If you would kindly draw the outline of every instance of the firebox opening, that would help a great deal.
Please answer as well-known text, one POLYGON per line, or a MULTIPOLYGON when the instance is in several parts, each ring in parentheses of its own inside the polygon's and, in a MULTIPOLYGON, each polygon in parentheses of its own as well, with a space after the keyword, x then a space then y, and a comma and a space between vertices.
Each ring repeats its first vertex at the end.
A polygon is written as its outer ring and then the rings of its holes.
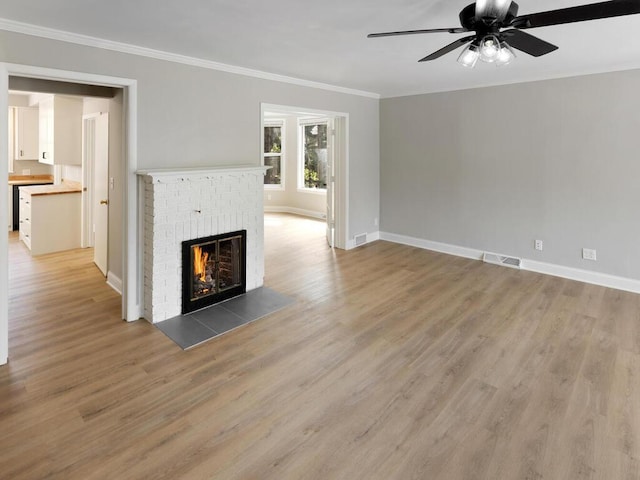
POLYGON ((183 287, 182 310, 183 314, 191 312, 222 301, 246 292, 246 230, 187 241, 183 242, 183 287))

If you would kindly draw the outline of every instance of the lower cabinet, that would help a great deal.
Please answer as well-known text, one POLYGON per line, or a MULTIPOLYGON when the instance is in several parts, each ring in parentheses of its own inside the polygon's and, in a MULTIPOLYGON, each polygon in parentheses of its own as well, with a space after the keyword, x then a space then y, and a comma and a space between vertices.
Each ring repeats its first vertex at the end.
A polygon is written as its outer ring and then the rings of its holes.
POLYGON ((77 248, 81 246, 81 192, 38 195, 33 195, 20 189, 20 209, 19 232, 20 238, 31 251, 32 255, 38 255, 77 248))

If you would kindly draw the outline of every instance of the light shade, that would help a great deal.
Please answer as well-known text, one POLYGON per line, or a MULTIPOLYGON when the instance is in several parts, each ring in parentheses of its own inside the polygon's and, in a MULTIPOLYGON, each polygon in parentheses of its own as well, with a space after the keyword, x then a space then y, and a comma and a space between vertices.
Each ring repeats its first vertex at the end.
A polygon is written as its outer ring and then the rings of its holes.
POLYGON ((495 61, 498 57, 500 52, 500 43, 497 37, 493 35, 487 35, 481 39, 479 50, 480 50, 480 58, 485 62, 491 63, 495 61))
POLYGON ((476 39, 469 44, 462 52, 458 58, 458 62, 465 67, 473 68, 479 59, 488 63, 493 63, 497 66, 503 66, 509 64, 516 56, 511 47, 503 40, 492 34, 488 34, 481 38, 480 40, 476 39))
POLYGON ((473 68, 477 62, 480 57, 480 53, 477 45, 472 42, 464 49, 458 58, 457 62, 464 66, 469 68, 473 68))
POLYGON ((503 66, 508 64, 515 58, 515 54, 511 48, 505 41, 500 44, 500 49, 497 57, 495 61, 496 66, 503 66))

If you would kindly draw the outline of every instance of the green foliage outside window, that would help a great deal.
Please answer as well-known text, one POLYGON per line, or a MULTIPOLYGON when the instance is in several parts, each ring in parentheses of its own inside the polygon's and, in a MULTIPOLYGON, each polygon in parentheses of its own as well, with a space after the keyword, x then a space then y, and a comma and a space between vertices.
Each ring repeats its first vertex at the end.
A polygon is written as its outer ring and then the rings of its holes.
POLYGON ((303 125, 304 143, 304 187, 309 188, 326 189, 327 181, 327 124, 303 125))
POLYGON ((282 143, 282 126, 264 126, 264 165, 273 167, 265 173, 264 183, 267 185, 281 185, 282 178, 281 167, 281 163, 282 143))

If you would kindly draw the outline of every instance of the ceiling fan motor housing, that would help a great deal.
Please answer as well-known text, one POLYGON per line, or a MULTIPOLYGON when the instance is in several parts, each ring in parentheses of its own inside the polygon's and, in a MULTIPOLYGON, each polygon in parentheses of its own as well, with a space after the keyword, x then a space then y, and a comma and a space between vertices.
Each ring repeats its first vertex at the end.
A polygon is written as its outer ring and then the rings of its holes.
POLYGON ((497 34, 505 26, 510 26, 511 22, 517 17, 519 7, 516 2, 511 2, 509 6, 508 10, 503 19, 499 19, 495 17, 483 17, 479 19, 476 16, 476 3, 470 4, 461 11, 459 17, 461 25, 469 31, 476 31, 479 37, 489 34, 497 34))

